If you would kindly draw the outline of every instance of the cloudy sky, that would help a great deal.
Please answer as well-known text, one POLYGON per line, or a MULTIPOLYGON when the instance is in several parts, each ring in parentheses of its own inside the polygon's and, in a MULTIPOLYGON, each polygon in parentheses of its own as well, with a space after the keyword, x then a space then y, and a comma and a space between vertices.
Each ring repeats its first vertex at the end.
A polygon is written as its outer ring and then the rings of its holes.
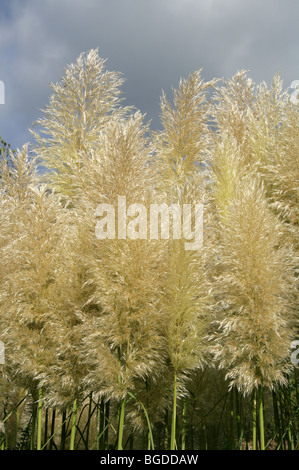
POLYGON ((159 102, 162 89, 171 97, 171 87, 177 87, 180 77, 186 77, 195 70, 201 68, 203 78, 231 78, 239 69, 245 69, 256 84, 265 81, 270 84, 275 73, 280 73, 286 88, 299 77, 299 0, 0 0, 0 79, 5 85, 5 104, 0 104, 0 135, 15 148, 33 140, 28 130, 41 113, 40 109, 47 105, 51 91, 49 85, 62 77, 65 66, 75 61, 80 53, 98 47, 100 57, 107 59, 106 67, 123 73, 126 81, 123 87, 126 99, 125 104, 134 105, 152 121, 151 128, 159 128, 159 102))

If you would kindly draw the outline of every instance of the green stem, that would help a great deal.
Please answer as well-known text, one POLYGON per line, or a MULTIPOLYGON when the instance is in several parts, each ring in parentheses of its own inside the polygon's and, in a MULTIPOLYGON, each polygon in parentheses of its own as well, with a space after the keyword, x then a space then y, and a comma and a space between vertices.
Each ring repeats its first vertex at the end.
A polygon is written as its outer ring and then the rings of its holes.
POLYGON ((37 450, 41 450, 41 446, 42 430, 42 388, 40 388, 39 391, 38 411, 37 414, 37 450))
POLYGON ((294 444, 291 428, 291 424, 290 422, 288 429, 288 450, 294 450, 294 444))
POLYGON ((105 406, 105 420, 104 439, 104 450, 106 450, 108 449, 109 441, 109 428, 110 410, 110 403, 108 400, 105 406))
POLYGON ((177 376, 175 371, 174 378, 173 397, 173 401, 172 418, 171 431, 170 450, 175 450, 176 434, 176 417, 177 397, 177 376))
POLYGON ((294 450, 294 442, 292 432, 292 413, 293 415, 292 408, 292 403, 290 390, 288 387, 285 392, 286 394, 287 411, 288 421, 288 434, 287 432, 288 438, 288 450, 294 450))
POLYGON ((19 428, 20 414, 20 409, 21 408, 17 407, 16 412, 16 418, 15 435, 15 443, 17 440, 18 432, 19 428))
POLYGON ((260 387, 259 392, 259 415, 260 435, 260 446, 261 450, 265 450, 265 441, 264 422, 264 408, 263 391, 262 387, 260 387))
POLYGON ((147 450, 151 450, 151 437, 150 432, 148 429, 147 438, 147 450))
POLYGON ((123 435, 124 425, 125 407, 125 403, 126 399, 124 398, 123 397, 121 404, 120 415, 119 420, 118 439, 118 450, 123 450, 123 435))
POLYGON ((183 405, 182 422, 182 450, 185 450, 186 448, 186 426, 187 408, 187 404, 186 397, 184 397, 183 405))
MULTIPOLYGON (((44 442, 47 443, 48 439, 48 434, 49 416, 49 410, 50 409, 46 408, 45 413, 45 417, 44 434, 44 442)), ((47 450, 47 444, 45 444, 44 449, 47 450)))
POLYGON ((76 426, 77 408, 77 399, 75 399, 74 402, 73 406, 72 423, 71 429, 70 444, 70 450, 74 450, 75 438, 76 430, 76 426))
POLYGON ((230 428, 229 439, 229 446, 230 450, 234 450, 234 407, 234 389, 231 389, 229 393, 230 395, 230 423, 229 430, 230 428))
POLYGON ((140 404, 143 409, 147 421, 148 429, 148 436, 147 434, 148 440, 148 449, 149 451, 152 447, 152 450, 154 450, 154 443, 152 431, 149 417, 145 407, 144 406, 142 402, 138 401, 136 397, 130 392, 127 393, 133 398, 140 404))
POLYGON ((243 431, 241 428, 241 423, 240 398, 239 393, 237 388, 235 388, 236 409, 236 413, 237 427, 238 438, 239 450, 243 449, 242 448, 242 445, 243 431))
POLYGON ((256 450, 257 448, 257 418, 256 401, 256 396, 257 394, 256 389, 254 389, 253 394, 253 450, 256 450))
POLYGON ((89 397, 88 417, 88 420, 86 432, 86 447, 88 451, 89 441, 90 426, 91 416, 92 398, 92 391, 89 397))
POLYGON ((6 446, 6 437, 5 434, 2 438, 1 445, 1 450, 5 450, 6 446))
POLYGON ((34 450, 35 440, 35 433, 36 417, 37 409, 36 404, 34 399, 32 414, 32 422, 31 433, 30 446, 30 450, 34 450))

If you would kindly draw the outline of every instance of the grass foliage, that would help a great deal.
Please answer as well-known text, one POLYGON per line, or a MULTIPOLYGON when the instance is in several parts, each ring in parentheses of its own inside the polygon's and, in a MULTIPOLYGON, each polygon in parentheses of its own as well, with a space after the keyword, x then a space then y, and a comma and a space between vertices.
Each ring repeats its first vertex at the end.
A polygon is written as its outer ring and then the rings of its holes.
POLYGON ((299 108, 291 103, 279 77, 275 76, 270 87, 265 83, 256 86, 243 70, 231 79, 204 81, 199 70, 180 82, 171 103, 163 92, 161 99, 161 131, 152 131, 139 110, 121 105, 122 76, 117 72, 107 71, 96 50, 92 50, 67 67, 62 80, 53 86, 50 101, 32 130, 36 144, 14 152, 2 141, 0 192, 1 217, 0 232, 0 338, 5 348, 5 361, 0 366, 0 449, 83 449, 298 449, 298 369, 291 360, 292 342, 298 340, 298 252, 299 108), (152 204, 180 205, 202 203, 204 210, 204 243, 199 249, 186 251, 183 238, 155 239, 141 236, 131 218, 127 228, 132 237, 120 236, 124 228, 118 220, 115 238, 100 240, 95 235, 96 209, 100 202, 117 206, 119 196, 125 196, 127 205, 140 204, 149 209, 152 204))

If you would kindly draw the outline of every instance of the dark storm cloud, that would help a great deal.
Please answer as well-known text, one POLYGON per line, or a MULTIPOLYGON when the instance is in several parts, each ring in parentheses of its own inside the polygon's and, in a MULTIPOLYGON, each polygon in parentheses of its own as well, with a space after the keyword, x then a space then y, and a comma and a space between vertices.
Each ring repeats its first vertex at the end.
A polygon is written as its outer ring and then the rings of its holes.
POLYGON ((243 67, 255 82, 265 81, 270 82, 275 74, 279 72, 287 88, 293 80, 299 79, 299 43, 297 26, 299 13, 299 2, 295 0, 176 0, 2 0, 0 18, 0 79, 5 82, 6 104, 0 106, 0 134, 14 146, 20 146, 31 137, 27 130, 40 114, 39 110, 47 104, 50 92, 49 83, 59 80, 66 65, 74 61, 79 54, 92 48, 98 48, 100 56, 107 59, 107 68, 122 72, 127 81, 123 88, 126 98, 126 104, 134 105, 151 119, 153 129, 159 126, 159 101, 162 88, 171 98, 171 86, 177 87, 180 77, 184 77, 201 67, 203 77, 207 79, 214 77, 230 77, 243 67))

